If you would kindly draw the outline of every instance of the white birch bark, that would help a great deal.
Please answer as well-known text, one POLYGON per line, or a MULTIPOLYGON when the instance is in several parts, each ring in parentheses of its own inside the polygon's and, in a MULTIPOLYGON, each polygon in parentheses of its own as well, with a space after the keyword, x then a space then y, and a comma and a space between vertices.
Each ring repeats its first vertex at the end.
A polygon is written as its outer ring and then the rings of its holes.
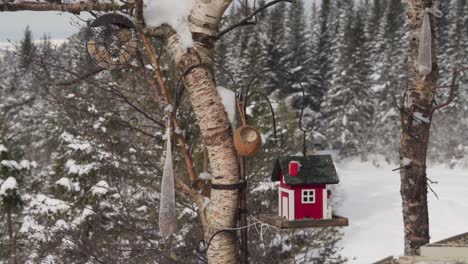
MULTIPOLYGON (((195 65, 204 64, 204 66, 196 67, 187 74, 184 80, 203 137, 204 143, 208 151, 213 175, 212 184, 231 184, 239 182, 239 173, 237 155, 234 149, 231 126, 217 91, 212 68, 205 65, 212 65, 214 35, 218 32, 219 23, 224 12, 232 0, 196 0, 189 21, 189 25, 194 37, 194 47, 187 52, 178 48, 178 36, 174 35, 168 39, 167 44, 179 68, 183 71, 195 65)), ((231 228, 235 226, 238 212, 238 190, 218 190, 212 189, 210 203, 206 210, 205 240, 209 240, 214 233, 225 228, 231 228)), ((209 263, 237 263, 237 250, 235 237, 225 231, 214 237, 207 252, 209 263)))

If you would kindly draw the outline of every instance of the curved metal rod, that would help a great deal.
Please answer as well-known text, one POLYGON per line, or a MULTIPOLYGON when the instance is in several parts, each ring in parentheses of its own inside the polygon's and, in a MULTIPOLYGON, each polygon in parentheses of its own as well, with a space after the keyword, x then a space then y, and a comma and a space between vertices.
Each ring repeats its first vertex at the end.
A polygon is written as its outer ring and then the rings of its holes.
MULTIPOLYGON (((196 249, 199 253, 204 254, 206 254, 209 248, 214 237, 223 232, 228 233, 234 236, 236 239, 237 244, 240 246, 241 243, 235 231, 237 229, 221 229, 213 234, 207 242, 203 239, 198 241, 197 247, 196 249)), ((247 228, 245 227, 240 227, 243 228, 247 228)))
POLYGON ((241 100, 243 100, 244 111, 245 113, 245 109, 248 102, 248 96, 247 96, 251 87, 258 78, 259 77, 263 74, 267 72, 271 72, 278 71, 284 73, 285 73, 291 77, 300 87, 302 91, 303 99, 302 107, 301 109, 299 123, 299 128, 302 132, 307 133, 313 131, 313 127, 309 129, 305 129, 302 124, 303 120, 303 116, 306 105, 305 100, 305 89, 302 84, 300 80, 292 73, 286 70, 278 68, 270 68, 262 71, 258 73, 253 77, 252 78, 247 86, 246 87, 244 92, 244 88, 241 93, 241 100))
MULTIPOLYGON (((272 115, 273 126, 273 130, 275 141, 275 143, 276 147, 281 148, 282 146, 279 142, 283 143, 282 138, 282 134, 279 138, 277 133, 276 122, 275 113, 272 105, 268 97, 264 94, 257 91, 252 91, 247 97, 249 98, 254 95, 257 94, 264 98, 268 104, 272 115)), ((245 109, 244 110, 245 112, 245 109)))
POLYGON ((237 98, 238 94, 238 87, 234 77, 227 69, 216 63, 213 64, 213 65, 224 72, 225 73, 226 73, 233 84, 234 88, 235 95, 237 98))

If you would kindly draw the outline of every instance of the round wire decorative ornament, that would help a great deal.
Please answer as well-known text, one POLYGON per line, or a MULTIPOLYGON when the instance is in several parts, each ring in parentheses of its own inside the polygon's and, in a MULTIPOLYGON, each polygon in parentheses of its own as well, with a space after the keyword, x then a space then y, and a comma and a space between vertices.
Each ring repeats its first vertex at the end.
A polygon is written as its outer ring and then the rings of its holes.
POLYGON ((132 20, 122 15, 116 14, 106 14, 99 17, 90 24, 87 33, 87 51, 94 62, 101 68, 111 70, 117 70, 125 68, 131 63, 136 56, 138 49, 138 41, 136 28, 132 20))

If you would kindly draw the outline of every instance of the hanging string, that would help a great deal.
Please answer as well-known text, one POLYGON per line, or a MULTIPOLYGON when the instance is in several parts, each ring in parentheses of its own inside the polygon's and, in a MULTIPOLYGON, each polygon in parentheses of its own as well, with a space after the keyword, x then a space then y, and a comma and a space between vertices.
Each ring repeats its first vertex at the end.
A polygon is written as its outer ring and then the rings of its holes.
POLYGON ((307 132, 303 131, 303 155, 306 156, 307 156, 307 150, 306 137, 306 133, 307 132))

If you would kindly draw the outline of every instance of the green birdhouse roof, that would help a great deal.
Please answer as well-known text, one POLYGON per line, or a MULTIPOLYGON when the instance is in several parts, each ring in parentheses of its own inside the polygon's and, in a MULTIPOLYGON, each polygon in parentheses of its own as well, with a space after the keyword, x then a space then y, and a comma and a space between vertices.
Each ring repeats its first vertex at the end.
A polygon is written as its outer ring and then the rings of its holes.
POLYGON ((291 186, 319 184, 337 184, 339 180, 334 164, 330 155, 314 155, 310 156, 288 156, 278 157, 271 177, 272 181, 279 181, 281 172, 284 176, 285 184, 291 186), (289 164, 292 160, 300 163, 300 168, 298 174, 295 176, 291 176, 289 170, 289 164))

